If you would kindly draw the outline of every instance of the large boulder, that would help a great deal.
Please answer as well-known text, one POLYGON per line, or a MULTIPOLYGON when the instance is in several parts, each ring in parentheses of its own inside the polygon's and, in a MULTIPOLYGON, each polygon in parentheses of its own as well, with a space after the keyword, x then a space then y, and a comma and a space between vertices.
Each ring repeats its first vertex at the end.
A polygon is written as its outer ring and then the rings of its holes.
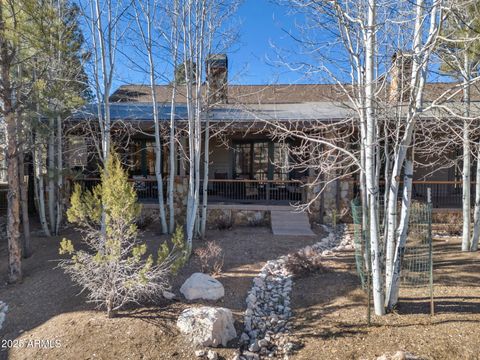
POLYGON ((220 282, 209 275, 201 273, 194 273, 188 278, 180 288, 180 292, 184 295, 187 300, 203 299, 204 300, 217 300, 223 297, 225 292, 223 286, 220 282))
POLYGON ((216 347, 220 345, 226 346, 228 341, 234 339, 237 335, 234 327, 232 314, 230 310, 225 308, 211 307, 201 307, 197 308, 189 308, 184 310, 180 315, 177 321, 177 325, 182 334, 189 336, 193 343, 202 346, 209 346, 216 347))

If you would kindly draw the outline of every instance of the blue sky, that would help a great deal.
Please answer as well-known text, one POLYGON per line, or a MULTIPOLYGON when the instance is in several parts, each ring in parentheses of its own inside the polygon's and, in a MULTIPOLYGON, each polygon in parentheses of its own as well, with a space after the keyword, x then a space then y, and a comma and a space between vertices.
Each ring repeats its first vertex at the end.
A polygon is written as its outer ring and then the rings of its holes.
MULTIPOLYGON (((318 65, 318 58, 302 55, 303 49, 288 33, 299 34, 298 25, 304 23, 304 18, 298 14, 292 14, 292 10, 287 6, 278 5, 274 0, 244 0, 237 12, 231 20, 237 27, 239 39, 227 53, 229 58, 229 83, 235 84, 309 83, 310 82, 323 83, 332 81, 325 69, 311 69, 311 78, 306 78, 301 71, 293 71, 278 59, 282 57, 292 63, 298 63, 302 60, 313 66, 318 65)), ((119 55, 115 76, 113 91, 121 85, 128 83, 147 84, 149 81, 146 61, 146 57, 142 55, 143 45, 134 42, 134 46, 139 46, 136 51, 126 46, 122 49, 123 55, 119 55), (132 60, 138 64, 132 66, 132 60), (127 60, 125 54, 132 59, 127 60)), ((316 43, 317 55, 323 56, 323 63, 337 78, 349 80, 349 65, 344 63, 347 59, 341 47, 329 47, 328 40, 332 35, 321 30, 314 33, 312 40, 316 43)), ((171 72, 161 60, 157 64, 157 69, 160 74, 171 72)), ((159 79, 157 83, 168 81, 159 79)), ((386 54, 388 62, 391 55, 386 54)))
POLYGON ((278 52, 286 48, 292 49, 297 46, 293 40, 286 32, 295 30, 295 16, 288 13, 289 9, 267 0, 246 0, 239 9, 237 14, 241 22, 240 27, 240 41, 236 49, 229 55, 230 75, 231 82, 245 84, 288 83, 301 81, 299 74, 289 70, 283 65, 278 62, 278 52))
MULTIPOLYGON (((286 6, 281 6, 269 0, 244 0, 232 20, 238 26, 239 40, 228 52, 229 62, 229 82, 235 84, 258 84, 281 83, 294 83, 305 82, 298 73, 288 70, 285 66, 278 63, 278 52, 284 53, 281 49, 287 49, 291 50, 297 45, 285 31, 295 31, 295 15, 288 14, 289 10, 286 6)), ((148 83, 148 75, 132 70, 132 65, 120 57, 117 69, 116 83, 114 89, 124 83, 148 83)))

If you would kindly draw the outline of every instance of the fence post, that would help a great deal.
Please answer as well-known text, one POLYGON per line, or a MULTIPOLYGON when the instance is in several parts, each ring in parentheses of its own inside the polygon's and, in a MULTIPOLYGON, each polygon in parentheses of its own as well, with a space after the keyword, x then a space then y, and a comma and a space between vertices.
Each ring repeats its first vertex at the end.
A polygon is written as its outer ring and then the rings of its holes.
POLYGON ((434 305, 433 282, 433 250, 432 227, 432 208, 431 189, 430 186, 427 190, 427 207, 429 214, 428 225, 429 247, 429 265, 430 269, 429 274, 430 298, 430 308, 431 316, 434 316, 434 305))

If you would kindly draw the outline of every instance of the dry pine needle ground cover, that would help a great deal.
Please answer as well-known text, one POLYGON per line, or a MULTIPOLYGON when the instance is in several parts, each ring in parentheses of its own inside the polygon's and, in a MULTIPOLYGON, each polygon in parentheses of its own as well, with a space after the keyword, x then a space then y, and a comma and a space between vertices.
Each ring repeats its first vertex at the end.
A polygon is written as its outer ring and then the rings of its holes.
POLYGON ((423 359, 467 360, 480 359, 480 253, 460 253, 460 239, 434 239, 434 273, 435 317, 429 316, 430 308, 429 294, 427 289, 401 289, 400 302, 397 312, 383 317, 372 317, 372 327, 366 327, 366 294, 358 287, 358 280, 355 274, 352 253, 344 253, 335 260, 328 262, 332 271, 299 279, 294 284, 292 301, 294 305, 295 317, 295 339, 303 344, 294 359, 373 359, 386 353, 392 354, 399 350, 409 352, 423 359))
MULTIPOLYGON (((405 350, 427 359, 479 359, 480 291, 480 258, 478 254, 463 254, 458 251, 459 241, 440 239, 435 241, 436 317, 428 316, 429 308, 426 290, 403 290, 401 303, 397 313, 373 319, 373 327, 366 328, 365 295, 354 272, 353 253, 346 252, 328 262, 328 271, 305 276, 295 281, 292 298, 295 314, 295 329, 294 340, 303 345, 292 359, 373 359, 384 353, 405 350)), ((60 340, 61 346, 53 349, 21 348, 0 351, 0 359, 196 359, 191 344, 178 333, 175 324, 178 314, 187 307, 201 305, 167 300, 148 306, 124 311, 117 318, 109 319, 84 301, 78 290, 56 265, 59 238, 34 237, 35 254, 25 261, 25 279, 22 284, 10 285, 0 284, 0 299, 10 305, 7 319, 0 333, 1 339, 32 340, 60 340)), ((254 277, 266 261, 321 240, 321 234, 314 238, 274 237, 267 228, 239 228, 227 231, 210 231, 207 237, 221 245, 225 253, 224 273, 218 278, 225 285, 225 299, 209 305, 229 307, 234 313, 237 329, 240 335, 242 314, 245 307, 245 298, 254 277)), ((173 283, 176 294, 182 282, 193 272, 199 270, 200 266, 193 258, 173 283)), ((7 261, 5 244, 0 244, 0 273, 5 274, 7 261)), ((228 348, 217 350, 222 358, 230 359, 237 344, 233 341, 228 348)), ((151 227, 143 235, 148 239, 157 239, 150 245, 158 246, 157 229, 151 227)))

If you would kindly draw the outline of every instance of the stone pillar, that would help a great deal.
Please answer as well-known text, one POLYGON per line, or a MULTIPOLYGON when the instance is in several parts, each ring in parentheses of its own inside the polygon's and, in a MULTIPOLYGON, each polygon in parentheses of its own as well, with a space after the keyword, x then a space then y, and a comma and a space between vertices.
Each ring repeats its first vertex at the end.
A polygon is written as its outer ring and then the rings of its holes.
POLYGON ((184 176, 176 176, 174 184, 174 192, 175 214, 175 221, 179 224, 184 224, 185 222, 187 201, 188 187, 188 177, 184 176))
MULTIPOLYGON (((321 184, 314 184, 306 187, 306 202, 311 203, 309 210, 309 218, 311 223, 317 222, 321 222, 322 218, 322 200, 323 196, 319 193, 321 189, 321 184), (316 195, 318 197, 315 199, 316 195)), ((313 177, 308 178, 308 183, 315 182, 313 177)))

